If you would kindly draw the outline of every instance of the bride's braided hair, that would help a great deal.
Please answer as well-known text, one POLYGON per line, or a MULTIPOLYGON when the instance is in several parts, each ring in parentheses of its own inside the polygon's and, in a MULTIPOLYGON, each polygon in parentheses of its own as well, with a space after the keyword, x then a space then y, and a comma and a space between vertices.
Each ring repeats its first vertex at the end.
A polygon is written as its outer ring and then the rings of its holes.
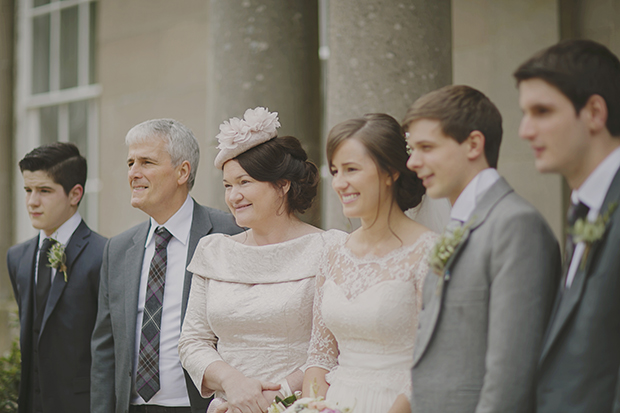
POLYGON ((393 196, 401 210, 405 211, 416 206, 421 202, 425 189, 416 173, 408 169, 406 165, 408 158, 406 142, 404 132, 399 123, 390 115, 379 113, 367 114, 362 117, 345 121, 337 125, 330 131, 327 141, 327 155, 328 163, 331 167, 333 157, 336 150, 346 139, 354 138, 361 142, 379 169, 389 174, 398 173, 399 175, 394 184, 393 196))

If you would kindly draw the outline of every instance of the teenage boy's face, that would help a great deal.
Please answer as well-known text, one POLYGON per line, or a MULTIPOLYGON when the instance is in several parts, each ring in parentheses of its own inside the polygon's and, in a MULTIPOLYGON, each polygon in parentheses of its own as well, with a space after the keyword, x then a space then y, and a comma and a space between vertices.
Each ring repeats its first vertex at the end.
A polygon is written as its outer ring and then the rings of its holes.
POLYGON ((453 138, 444 135, 439 121, 432 119, 420 119, 411 123, 408 130, 409 134, 408 143, 412 150, 411 155, 407 163, 407 167, 418 175, 426 189, 426 193, 432 198, 448 198, 453 204, 466 186, 466 171, 468 167, 467 148, 465 144, 460 144, 453 138))
POLYGON ((27 208, 32 226, 37 229, 44 231, 47 236, 51 235, 65 222, 75 213, 81 194, 80 190, 78 196, 73 189, 68 196, 61 185, 57 183, 44 171, 29 171, 25 170, 23 174, 27 208))
POLYGON ((540 78, 533 78, 519 82, 519 103, 523 113, 519 131, 520 137, 530 142, 535 158, 535 165, 539 172, 558 172, 567 177, 573 176, 579 169, 582 162, 583 154, 587 152, 588 141, 587 136, 587 127, 582 118, 583 112, 576 114, 574 107, 570 100, 555 87, 540 78))

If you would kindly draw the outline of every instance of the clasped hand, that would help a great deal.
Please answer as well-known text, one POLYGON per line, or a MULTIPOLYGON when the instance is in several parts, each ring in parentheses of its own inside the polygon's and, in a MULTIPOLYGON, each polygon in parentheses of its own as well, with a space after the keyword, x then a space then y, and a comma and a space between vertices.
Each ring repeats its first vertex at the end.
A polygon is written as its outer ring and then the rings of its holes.
POLYGON ((265 413, 274 399, 279 394, 280 385, 273 383, 245 377, 236 377, 223 385, 228 402, 222 404, 216 409, 216 413, 265 413))

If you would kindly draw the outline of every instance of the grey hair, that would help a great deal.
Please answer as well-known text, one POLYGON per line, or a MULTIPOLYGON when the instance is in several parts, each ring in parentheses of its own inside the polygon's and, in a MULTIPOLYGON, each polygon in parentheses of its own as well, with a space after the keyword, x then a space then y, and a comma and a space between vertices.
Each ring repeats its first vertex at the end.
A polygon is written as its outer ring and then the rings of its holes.
POLYGON ((153 139, 161 139, 165 141, 167 145, 167 150, 175 167, 187 160, 190 164, 190 174, 188 182, 188 189, 191 190, 194 184, 200 157, 200 151, 198 142, 191 130, 181 123, 173 119, 164 118, 148 120, 137 125, 130 129, 125 138, 125 142, 127 146, 153 139))

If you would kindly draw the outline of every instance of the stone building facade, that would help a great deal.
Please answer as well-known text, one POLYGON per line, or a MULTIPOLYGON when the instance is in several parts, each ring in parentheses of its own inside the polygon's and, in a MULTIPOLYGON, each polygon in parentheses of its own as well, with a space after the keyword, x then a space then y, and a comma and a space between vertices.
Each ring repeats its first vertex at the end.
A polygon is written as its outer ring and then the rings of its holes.
MULTIPOLYGON (((543 213, 558 237, 563 237, 563 219, 568 190, 560 177, 536 173, 528 144, 517 137, 520 114, 512 73, 519 63, 540 49, 565 38, 584 37, 600 41, 620 55, 620 0, 102 0, 0 0, 0 188, 6 196, 0 197, 0 256, 4 257, 9 246, 33 236, 24 205, 18 160, 36 145, 56 140, 76 142, 89 161, 89 185, 81 212, 91 227, 110 237, 147 218, 141 211, 130 208, 124 135, 134 125, 147 119, 166 117, 176 118, 191 128, 201 143, 201 163, 193 196, 200 203, 224 209, 221 173, 212 167, 219 124, 229 117, 242 115, 246 108, 262 105, 280 113, 281 133, 300 137, 313 160, 321 166, 324 182, 319 201, 306 220, 322 227, 350 229, 354 224, 343 218, 339 202, 332 193, 323 153, 326 132, 339 121, 371 112, 386 112, 401 120, 408 106, 420 95, 447 84, 467 84, 482 90, 497 104, 504 118, 504 135, 498 171, 543 213)), ((10 316, 15 307, 4 258, 0 266, 0 353, 8 348, 11 334, 7 334, 10 316)))

